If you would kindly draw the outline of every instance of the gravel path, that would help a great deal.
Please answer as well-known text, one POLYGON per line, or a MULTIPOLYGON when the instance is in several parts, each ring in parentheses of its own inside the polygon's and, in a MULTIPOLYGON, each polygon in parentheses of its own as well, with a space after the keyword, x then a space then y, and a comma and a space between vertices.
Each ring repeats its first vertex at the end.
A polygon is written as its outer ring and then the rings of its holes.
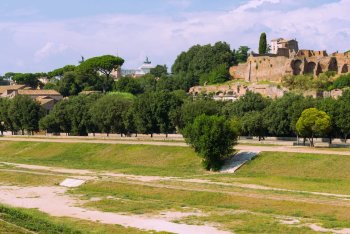
POLYGON ((192 233, 211 234, 215 233, 220 234, 226 234, 231 232, 221 231, 214 227, 210 226, 191 225, 175 223, 171 222, 159 217, 155 218, 133 215, 123 215, 114 213, 91 210, 83 208, 77 206, 78 201, 65 194, 67 188, 59 187, 28 187, 6 186, 0 186, 0 203, 23 208, 35 208, 50 215, 60 217, 70 217, 108 224, 117 224, 126 227, 132 227, 147 230, 163 231, 184 234, 192 233))

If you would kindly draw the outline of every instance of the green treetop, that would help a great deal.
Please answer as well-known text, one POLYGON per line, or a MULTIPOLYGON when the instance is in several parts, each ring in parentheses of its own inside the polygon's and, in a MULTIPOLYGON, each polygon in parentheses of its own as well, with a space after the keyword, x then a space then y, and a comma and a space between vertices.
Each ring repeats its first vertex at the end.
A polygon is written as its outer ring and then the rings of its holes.
POLYGON ((267 42, 266 33, 262 33, 260 37, 259 44, 259 54, 265 54, 267 53, 268 45, 267 47, 267 42))

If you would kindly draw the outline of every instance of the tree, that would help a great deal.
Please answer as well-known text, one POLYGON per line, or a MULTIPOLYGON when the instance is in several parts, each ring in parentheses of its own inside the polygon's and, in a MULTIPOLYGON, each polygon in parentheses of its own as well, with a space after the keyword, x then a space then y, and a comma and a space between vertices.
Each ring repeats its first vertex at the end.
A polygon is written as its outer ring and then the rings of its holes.
POLYGON ((336 120, 335 120, 337 128, 339 129, 343 136, 345 141, 346 142, 350 133, 350 91, 346 91, 342 94, 344 95, 339 99, 338 103, 339 102, 337 110, 337 115, 338 113, 336 120))
POLYGON ((294 135, 294 128, 291 127, 292 118, 294 117, 295 113, 300 114, 296 117, 297 119, 300 117, 301 113, 304 109, 304 107, 300 107, 302 108, 300 112, 298 110, 300 105, 294 105, 290 103, 304 103, 305 98, 303 96, 292 93, 287 93, 282 97, 275 100, 271 102, 271 104, 266 107, 263 112, 263 117, 264 115, 263 122, 266 127, 269 133, 274 136, 290 136, 294 135))
POLYGON ((92 105, 90 109, 90 113, 92 121, 98 128, 102 132, 107 133, 108 137, 110 133, 114 132, 122 134, 127 133, 123 118, 125 114, 130 108, 132 104, 131 100, 118 95, 106 95, 99 99, 92 105))
POLYGON ((67 65, 61 68, 56 69, 48 73, 48 76, 52 78, 57 77, 61 77, 67 72, 71 72, 75 71, 76 67, 75 65, 67 65))
POLYGON ((320 110, 325 112, 330 116, 331 120, 331 126, 330 131, 326 134, 329 139, 329 143, 331 144, 333 138, 340 136, 340 132, 343 130, 339 128, 336 123, 340 118, 340 112, 341 108, 340 105, 340 101, 337 100, 332 98, 323 98, 319 100, 317 100, 317 108, 320 110))
POLYGON ((87 60, 86 60, 79 65, 79 69, 86 72, 92 71, 91 72, 101 73, 103 75, 101 76, 102 82, 103 92, 107 92, 106 91, 108 87, 108 83, 110 82, 110 76, 113 71, 120 68, 123 65, 124 61, 122 58, 110 55, 102 55, 104 56, 94 57, 87 60))
POLYGON ((139 94, 143 92, 143 91, 139 82, 135 78, 129 77, 120 77, 115 83, 115 90, 121 92, 126 92, 134 94, 139 94))
POLYGON ((162 77, 163 76, 167 76, 168 72, 168 69, 166 65, 157 65, 156 67, 151 69, 150 72, 153 75, 158 78, 162 77))
POLYGON ((211 99, 197 99, 192 101, 188 101, 184 103, 181 108, 181 121, 179 127, 182 128, 189 124, 192 124, 195 119, 199 116, 203 114, 207 115, 208 116, 215 115, 219 115, 221 111, 220 104, 222 103, 219 103, 211 99))
POLYGON ((77 77, 77 76, 75 72, 66 72, 61 79, 58 84, 58 92, 60 92, 63 96, 67 96, 76 95, 81 91, 81 86, 80 88, 76 81, 77 77))
POLYGON ((250 136, 257 136, 260 142, 267 134, 267 129, 264 124, 264 118, 262 113, 257 111, 253 111, 253 112, 246 113, 243 117, 240 118, 240 133, 242 134, 246 134, 250 136))
POLYGON ((170 93, 166 91, 160 91, 155 93, 154 92, 155 111, 155 115, 157 120, 157 124, 159 128, 160 132, 165 133, 167 138, 168 134, 169 133, 174 132, 176 127, 174 122, 172 120, 173 113, 171 112, 178 108, 183 104, 183 100, 174 93, 170 93))
POLYGON ((37 75, 32 73, 16 73, 12 78, 12 80, 19 84, 27 85, 33 88, 37 88, 40 82, 37 75))
POLYGON ((245 46, 240 46, 238 50, 236 51, 236 55, 235 55, 237 63, 246 63, 249 55, 248 53, 250 49, 249 47, 245 46))
POLYGON ((39 121, 42 116, 44 112, 39 103, 31 99, 30 97, 21 95, 17 95, 11 100, 8 113, 13 124, 15 129, 21 130, 23 136, 26 129, 30 133, 34 132, 39 130, 39 121))
POLYGON ((265 109, 269 104, 272 100, 265 98, 260 94, 251 92, 248 92, 238 100, 234 102, 227 103, 223 109, 224 115, 225 113, 228 117, 232 117, 234 116, 239 118, 241 117, 248 112, 255 111, 261 111, 265 109))
POLYGON ((139 95, 135 101, 133 108, 134 112, 135 120, 135 124, 138 132, 142 133, 143 134, 151 134, 152 138, 154 133, 159 133, 160 131, 157 119, 155 112, 156 108, 156 103, 154 102, 154 98, 153 93, 146 93, 139 95))
POLYGON ((313 139, 317 136, 321 137, 325 135, 330 131, 331 125, 331 121, 330 116, 326 114, 326 113, 315 108, 310 108, 303 111, 301 116, 296 124, 296 128, 298 132, 301 136, 306 137, 309 139, 311 148, 312 147, 314 147, 314 143, 313 139))
POLYGON ((48 115, 41 122, 40 127, 42 130, 46 130, 47 132, 60 133, 62 132, 68 134, 71 132, 72 126, 70 117, 71 113, 69 111, 70 100, 63 99, 56 104, 48 115))
POLYGON ((200 83, 201 85, 208 84, 212 84, 223 83, 228 80, 229 80, 229 75, 227 66, 225 64, 221 64, 217 66, 209 73, 207 74, 202 74, 200 78, 200 83))
POLYGON ((204 166, 207 170, 219 170, 223 164, 225 159, 227 159, 233 152, 233 146, 236 144, 237 134, 232 127, 232 123, 228 121, 223 117, 215 116, 211 116, 201 115, 196 118, 192 124, 188 124, 183 131, 183 133, 187 143, 190 144, 197 154, 203 158, 202 162, 204 166))
POLYGON ((199 80, 201 75, 209 73, 220 64, 224 64, 227 70, 231 66, 235 64, 235 52, 231 50, 230 45, 224 42, 218 42, 213 45, 196 45, 192 47, 187 51, 180 54, 175 61, 172 67, 172 73, 176 75, 177 78, 182 79, 191 86, 199 84, 199 80))
POLYGON ((0 127, 1 135, 3 135, 3 132, 7 130, 7 129, 12 131, 13 132, 15 130, 13 126, 12 122, 8 113, 8 112, 10 105, 10 101, 12 100, 5 98, 0 98, 0 127))
POLYGON ((261 54, 262 55, 267 53, 268 52, 267 49, 268 49, 267 42, 266 33, 262 33, 260 37, 259 44, 259 54, 261 54))

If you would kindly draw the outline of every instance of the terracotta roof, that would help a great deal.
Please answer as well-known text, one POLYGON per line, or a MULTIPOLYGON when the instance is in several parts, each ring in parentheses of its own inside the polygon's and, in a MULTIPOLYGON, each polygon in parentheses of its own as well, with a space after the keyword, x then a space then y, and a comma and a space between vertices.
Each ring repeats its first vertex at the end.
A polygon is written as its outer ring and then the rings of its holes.
POLYGON ((25 88, 25 85, 8 85, 4 86, 0 86, 0 93, 3 93, 8 90, 17 90, 25 88))
POLYGON ((46 97, 47 96, 40 96, 35 99, 42 105, 46 104, 52 101, 54 101, 54 99, 46 97))
POLYGON ((18 94, 23 95, 36 95, 43 96, 60 95, 60 96, 62 95, 55 90, 18 90, 18 94))

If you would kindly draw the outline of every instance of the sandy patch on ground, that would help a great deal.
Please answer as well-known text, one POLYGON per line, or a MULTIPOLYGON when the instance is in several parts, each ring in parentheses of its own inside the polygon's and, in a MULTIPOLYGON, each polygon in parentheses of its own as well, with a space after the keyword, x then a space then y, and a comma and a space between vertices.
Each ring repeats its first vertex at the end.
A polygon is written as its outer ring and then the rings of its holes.
POLYGON ((78 218, 108 224, 118 224, 127 227, 132 227, 147 230, 164 231, 176 233, 190 233, 213 234, 211 233, 225 234, 230 232, 221 231, 214 227, 208 226, 190 225, 173 223, 163 219, 133 215, 122 215, 114 213, 91 210, 79 207, 78 208, 79 201, 65 194, 68 189, 61 187, 28 187, 6 186, 0 186, 0 203, 23 208, 36 208, 43 212, 47 213, 53 216, 78 218))

